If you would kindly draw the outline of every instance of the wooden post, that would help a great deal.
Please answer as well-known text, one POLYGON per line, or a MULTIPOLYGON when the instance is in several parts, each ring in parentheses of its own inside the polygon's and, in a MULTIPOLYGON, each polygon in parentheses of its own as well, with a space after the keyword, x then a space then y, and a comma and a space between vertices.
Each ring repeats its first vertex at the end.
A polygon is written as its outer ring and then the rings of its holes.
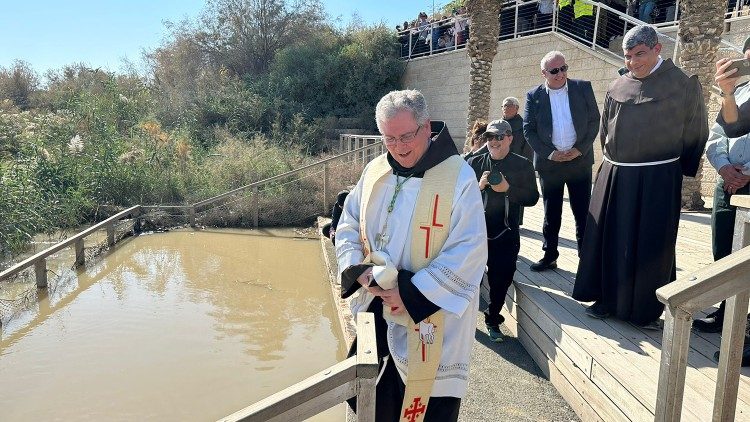
POLYGON ((81 237, 75 241, 75 266, 82 266, 85 262, 84 239, 81 237))
MULTIPOLYGON (((743 346, 750 293, 745 291, 727 300, 723 325, 716 387, 713 412, 713 421, 734 421, 735 414, 743 346)), ((734 253, 750 243, 750 210, 738 205, 735 221, 734 237, 732 249, 734 253)))
POLYGON ((46 288, 48 284, 47 281, 46 260, 45 258, 41 258, 34 263, 35 268, 35 272, 36 282, 38 288, 46 288))
POLYGON ((322 195, 323 215, 326 215, 327 211, 328 204, 327 200, 328 196, 329 176, 329 167, 326 161, 323 168, 323 191, 322 195))
POLYGON ((684 310, 674 307, 668 306, 665 315, 665 323, 663 335, 656 405, 654 420, 658 422, 679 422, 681 415, 687 362, 688 358, 689 344, 692 321, 692 315, 684 310))
POLYGON ((256 229, 259 225, 259 210, 260 206, 259 189, 256 184, 252 189, 253 201, 254 205, 253 210, 253 225, 256 229))
POLYGON ((359 390, 357 396, 357 422, 375 422, 376 383, 378 372, 378 365, 377 348, 375 336, 374 314, 370 313, 360 312, 357 315, 357 377, 359 381, 359 390))
POLYGON ((115 243, 115 236, 114 223, 109 223, 111 224, 107 224, 106 228, 107 234, 107 243, 109 247, 112 247, 115 243))
POLYGON ((196 227, 196 211, 194 206, 190 206, 188 209, 188 218, 190 227, 196 227))

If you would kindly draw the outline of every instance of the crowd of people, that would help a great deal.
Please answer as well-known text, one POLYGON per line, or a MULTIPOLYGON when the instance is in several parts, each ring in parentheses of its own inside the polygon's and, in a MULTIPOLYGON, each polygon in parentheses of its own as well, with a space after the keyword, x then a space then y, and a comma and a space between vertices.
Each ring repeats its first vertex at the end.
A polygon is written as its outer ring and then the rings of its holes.
MULTIPOLYGON (((558 10, 557 21, 558 29, 579 41, 588 44, 594 42, 594 34, 596 30, 596 44, 607 49, 612 41, 624 35, 626 22, 615 16, 609 9, 602 9, 598 15, 593 5, 572 0, 511 0, 504 3, 499 16, 500 31, 499 40, 513 39, 514 34, 527 35, 545 32, 552 30, 554 11, 558 10)), ((413 57, 451 50, 465 46, 468 39, 470 20, 464 7, 453 10, 451 16, 439 16, 431 18, 424 12, 419 13, 417 19, 395 26, 399 36, 402 57, 413 57)), ((602 0, 601 4, 649 24, 658 24, 675 21, 679 18, 676 0, 602 0)), ((731 16, 750 4, 750 0, 727 0, 727 17, 731 16)))
MULTIPOLYGON (((727 58, 716 63, 716 81, 722 92, 722 109, 710 134, 700 82, 660 55, 661 47, 654 27, 640 24, 627 32, 622 43, 626 71, 610 84, 600 111, 590 82, 568 78, 569 67, 563 54, 553 50, 540 59, 540 84, 528 92, 522 117, 518 98, 504 98, 501 119, 475 122, 463 156, 459 154, 445 124, 430 118, 425 97, 415 90, 393 91, 382 98, 376 108, 376 122, 388 152, 371 161, 341 206, 335 236, 343 298, 351 297, 352 312, 374 312, 380 372, 377 383, 376 416, 377 421, 415 420, 456 421, 468 381, 470 356, 479 304, 479 285, 486 272, 490 293, 488 308, 482 312, 490 340, 503 341, 501 308, 516 271, 524 206, 534 206, 541 196, 544 206, 542 258, 530 267, 533 272, 556 269, 564 185, 568 188, 575 224, 579 261, 572 297, 587 304, 585 314, 596 319, 615 318, 648 330, 658 330, 664 306, 656 298, 655 290, 676 279, 675 248, 680 215, 682 176, 695 176, 706 145, 708 159, 719 172, 712 216, 714 258, 729 255, 736 210, 730 203, 731 195, 750 192, 750 166, 744 157, 750 132, 750 85, 737 85, 736 66, 727 58), (604 159, 592 183, 593 145, 598 134, 604 159)), ((717 331, 723 319, 723 307, 695 323, 696 330, 717 331)), ((744 58, 750 61, 750 37, 743 46, 744 58)), ((743 356, 743 365, 750 364, 750 345, 743 356)))

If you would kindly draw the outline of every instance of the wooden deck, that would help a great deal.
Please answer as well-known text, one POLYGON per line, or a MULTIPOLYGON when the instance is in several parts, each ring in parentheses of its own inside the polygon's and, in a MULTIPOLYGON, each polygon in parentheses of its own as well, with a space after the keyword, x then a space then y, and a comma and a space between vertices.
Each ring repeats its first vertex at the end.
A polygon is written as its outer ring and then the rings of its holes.
MULTIPOLYGON (((526 209, 521 235, 521 248, 514 286, 510 289, 503 312, 506 318, 506 326, 517 336, 540 367, 583 420, 626 421, 648 421, 654 419, 662 337, 662 331, 647 331, 615 319, 599 320, 585 316, 583 304, 571 298, 571 294, 578 260, 575 243, 573 220, 567 201, 564 206, 558 269, 539 273, 530 271, 529 265, 541 258, 543 208, 541 198, 537 206, 526 209)), ((691 338, 682 417, 683 421, 707 421, 711 418, 718 364, 712 359, 720 344, 720 334, 693 333, 691 338)), ((677 244, 678 278, 711 263, 710 214, 682 213, 677 244)), ((735 420, 750 420, 750 368, 743 367, 735 420)))

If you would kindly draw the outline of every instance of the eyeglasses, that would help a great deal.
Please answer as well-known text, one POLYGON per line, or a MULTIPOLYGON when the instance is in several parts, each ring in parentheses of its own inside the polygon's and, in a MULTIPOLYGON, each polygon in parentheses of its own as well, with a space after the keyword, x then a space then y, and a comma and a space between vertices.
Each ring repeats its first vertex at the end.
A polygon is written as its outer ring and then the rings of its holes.
POLYGON ((405 144, 412 142, 415 138, 422 127, 421 123, 415 131, 407 133, 398 137, 384 136, 383 138, 385 145, 394 145, 399 141, 405 144))
POLYGON ((494 134, 484 134, 483 137, 488 141, 486 142, 495 141, 500 141, 504 139, 505 137, 509 137, 512 136, 512 132, 506 132, 502 134, 502 136, 494 134))
POLYGON ((503 104, 502 107, 503 108, 517 107, 516 106, 515 104, 507 103, 508 104, 503 104))
POLYGON ((569 67, 567 64, 556 68, 550 69, 545 71, 553 75, 555 75, 559 73, 560 72, 568 72, 566 71, 570 68, 569 67))

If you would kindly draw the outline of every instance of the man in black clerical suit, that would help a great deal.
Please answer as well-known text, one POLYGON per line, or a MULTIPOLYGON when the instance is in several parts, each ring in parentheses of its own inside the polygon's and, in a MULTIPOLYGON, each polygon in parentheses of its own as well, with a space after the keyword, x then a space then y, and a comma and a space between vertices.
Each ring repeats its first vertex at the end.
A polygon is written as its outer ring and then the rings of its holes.
POLYGON ((576 222, 576 236, 579 252, 581 247, 591 192, 592 170, 594 159, 592 144, 598 132, 600 115, 591 82, 566 78, 568 67, 562 52, 552 50, 541 59, 541 72, 545 82, 527 93, 523 128, 526 139, 534 151, 534 166, 539 175, 544 204, 543 243, 544 255, 540 261, 531 265, 531 270, 540 271, 555 268, 558 251, 558 239, 561 221, 564 185, 568 188, 570 204, 576 222))

